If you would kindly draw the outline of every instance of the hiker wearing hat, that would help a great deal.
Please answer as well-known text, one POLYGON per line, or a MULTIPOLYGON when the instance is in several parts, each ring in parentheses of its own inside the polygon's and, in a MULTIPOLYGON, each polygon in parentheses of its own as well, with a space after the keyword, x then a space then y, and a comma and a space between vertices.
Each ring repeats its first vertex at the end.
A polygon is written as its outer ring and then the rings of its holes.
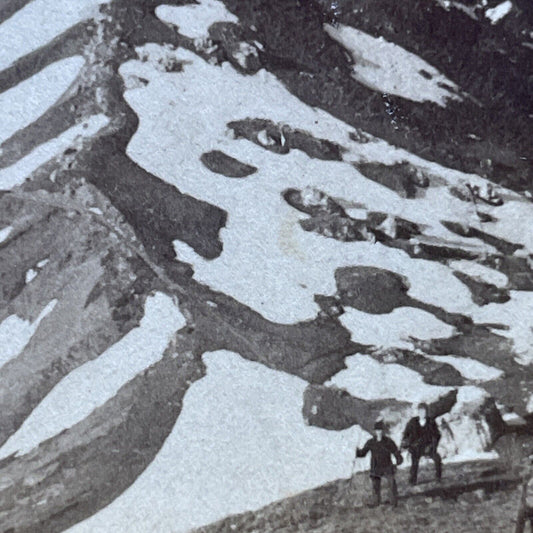
POLYGON ((437 450, 441 435, 435 420, 429 416, 429 409, 427 404, 422 403, 418 405, 418 416, 414 417, 408 422, 403 435, 401 446, 409 451, 411 458, 411 465, 409 482, 414 486, 417 482, 419 459, 424 456, 431 458, 435 464, 436 478, 439 482, 442 474, 442 460, 437 450))
POLYGON ((395 477, 395 465, 392 461, 392 455, 396 460, 396 465, 402 464, 403 459, 394 441, 388 437, 384 435, 384 423, 379 420, 374 424, 375 436, 368 440, 362 449, 356 448, 356 457, 365 457, 369 451, 371 453, 370 470, 370 477, 372 482, 373 496, 373 501, 372 506, 380 505, 381 501, 381 478, 387 478, 390 496, 390 503, 396 508, 398 495, 395 477))

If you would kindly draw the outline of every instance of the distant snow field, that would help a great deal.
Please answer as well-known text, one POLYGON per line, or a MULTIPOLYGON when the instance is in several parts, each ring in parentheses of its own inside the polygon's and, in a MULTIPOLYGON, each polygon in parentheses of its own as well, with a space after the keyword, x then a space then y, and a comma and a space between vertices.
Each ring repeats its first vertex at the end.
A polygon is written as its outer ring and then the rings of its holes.
POLYGON ((13 165, 0 170, 0 189, 8 190, 23 183, 28 176, 39 167, 77 142, 80 138, 87 137, 94 135, 109 123, 109 119, 103 114, 89 116, 78 124, 65 131, 57 137, 49 141, 38 146, 32 151, 13 165))
POLYGON ((13 230, 13 227, 11 226, 6 226, 0 230, 0 243, 1 243, 7 239, 13 230))
POLYGON ((511 12, 513 5, 510 0, 507 0, 502 3, 494 7, 495 8, 487 9, 485 12, 486 17, 490 19, 492 24, 496 24, 511 12))
POLYGON ((475 308, 472 313, 474 320, 480 323, 498 323, 508 327, 507 330, 497 330, 498 334, 509 338, 513 341, 516 353, 518 354, 518 362, 525 364, 529 364, 533 363, 533 292, 529 291, 510 291, 511 298, 508 302, 501 304, 491 303, 485 306, 479 308, 475 308))
POLYGON ((238 18, 227 10, 222 2, 215 0, 200 0, 200 2, 182 6, 159 5, 156 9, 156 14, 159 19, 165 22, 177 26, 180 33, 193 39, 198 39, 207 38, 209 26, 216 22, 238 22, 238 18))
POLYGON ((455 328, 439 320, 429 313, 422 310, 409 307, 402 307, 394 309, 391 313, 378 315, 366 313, 352 308, 346 307, 344 314, 340 316, 340 321, 351 333, 352 340, 359 343, 387 347, 413 347, 410 337, 428 340, 434 338, 449 337, 455 332, 455 328))
POLYGON ((339 478, 349 477, 355 445, 363 442, 366 435, 358 426, 337 432, 306 426, 302 416, 303 395, 307 383, 299 378, 244 359, 232 352, 220 351, 203 354, 207 372, 205 377, 191 385, 184 399, 183 408, 174 428, 155 459, 126 491, 100 512, 69 529, 69 533, 91 533, 95 531, 150 533, 157 531, 180 533, 235 513, 256 509, 275 501, 339 478))
POLYGON ((4 319, 0 324, 0 368, 10 360, 17 356, 24 348, 31 338, 37 329, 40 323, 55 307, 57 300, 54 299, 44 308, 32 324, 27 320, 22 319, 16 315, 11 315, 4 319))
MULTIPOLYGON (((146 300, 144 315, 139 326, 131 331, 97 358, 84 364, 71 372, 59 382, 32 412, 16 433, 13 434, 0 450, 0 457, 5 457, 15 452, 25 454, 45 440, 72 426, 86 417, 97 407, 102 405, 116 394, 120 387, 160 359, 173 334, 187 323, 185 319, 170 297, 159 292, 146 300)), ((3 346, 0 328, 0 351, 3 346)))
MULTIPOLYGON (((28 79, 23 81, 14 87, 0 94, 0 143, 5 141, 18 130, 23 128, 30 124, 38 118, 59 99, 75 79, 84 63, 83 57, 78 55, 61 60, 53 63, 28 79)), ((3 42, 1 35, 0 42, 3 42)))
POLYGON ((380 92, 392 94, 414 101, 432 101, 442 106, 446 105, 447 99, 461 99, 458 95, 459 87, 427 62, 397 45, 387 41, 382 37, 377 38, 352 27, 340 24, 336 26, 324 24, 326 32, 348 50, 354 58, 354 77, 363 84, 380 92))
POLYGON ((2 45, 0 49, 0 70, 5 69, 21 57, 43 46, 79 22, 94 17, 98 15, 98 5, 106 3, 110 0, 33 0, 19 10, 2 24, 0 26, 0 41, 2 45), (27 31, 20 30, 25 27, 27 31))
POLYGON ((484 364, 474 359, 463 357, 458 357, 451 355, 436 355, 430 357, 436 361, 449 364, 458 370, 465 379, 476 381, 487 381, 499 378, 505 373, 501 370, 484 364))

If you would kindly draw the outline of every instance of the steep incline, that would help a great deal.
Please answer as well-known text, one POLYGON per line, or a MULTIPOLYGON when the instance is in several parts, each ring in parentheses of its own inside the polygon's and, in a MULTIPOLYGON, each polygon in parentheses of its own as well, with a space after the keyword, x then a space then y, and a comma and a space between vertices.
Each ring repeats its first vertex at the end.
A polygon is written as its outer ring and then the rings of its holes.
POLYGON ((448 460, 494 456, 493 443, 507 430, 512 409, 528 423, 532 409, 533 275, 531 128, 531 29, 519 2, 498 19, 495 7, 413 0, 398 6, 394 2, 200 1, 83 0, 75 8, 68 2, 6 0, 0 8, 0 40, 11 43, 0 56, 0 532, 61 531, 189 530, 232 514, 251 510, 349 474, 353 448, 380 415, 396 439, 413 402, 428 401, 443 430, 441 450, 448 460), (205 450, 223 443, 218 462, 205 450), (220 494, 220 478, 230 487, 231 499, 220 494), (25 37, 19 28, 31 24, 36 31, 25 37))

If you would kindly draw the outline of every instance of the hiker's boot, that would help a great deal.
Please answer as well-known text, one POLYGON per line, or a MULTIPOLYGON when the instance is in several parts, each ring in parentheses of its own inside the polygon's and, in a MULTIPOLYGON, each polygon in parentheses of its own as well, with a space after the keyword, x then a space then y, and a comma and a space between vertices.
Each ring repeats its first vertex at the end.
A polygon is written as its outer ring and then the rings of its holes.
POLYGON ((380 506, 380 500, 376 498, 373 498, 367 503, 367 507, 371 508, 375 508, 379 506, 380 506))

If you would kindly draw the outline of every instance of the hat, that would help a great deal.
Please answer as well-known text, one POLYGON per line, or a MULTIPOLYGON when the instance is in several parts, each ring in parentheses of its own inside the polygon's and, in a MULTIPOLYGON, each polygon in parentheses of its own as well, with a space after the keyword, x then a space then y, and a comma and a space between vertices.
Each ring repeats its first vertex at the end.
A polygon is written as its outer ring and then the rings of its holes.
POLYGON ((374 430, 383 430, 384 428, 384 424, 382 420, 377 420, 374 424, 374 430))
POLYGON ((429 411, 429 407, 427 403, 423 402, 418 404, 418 409, 424 409, 426 412, 427 414, 429 411))

